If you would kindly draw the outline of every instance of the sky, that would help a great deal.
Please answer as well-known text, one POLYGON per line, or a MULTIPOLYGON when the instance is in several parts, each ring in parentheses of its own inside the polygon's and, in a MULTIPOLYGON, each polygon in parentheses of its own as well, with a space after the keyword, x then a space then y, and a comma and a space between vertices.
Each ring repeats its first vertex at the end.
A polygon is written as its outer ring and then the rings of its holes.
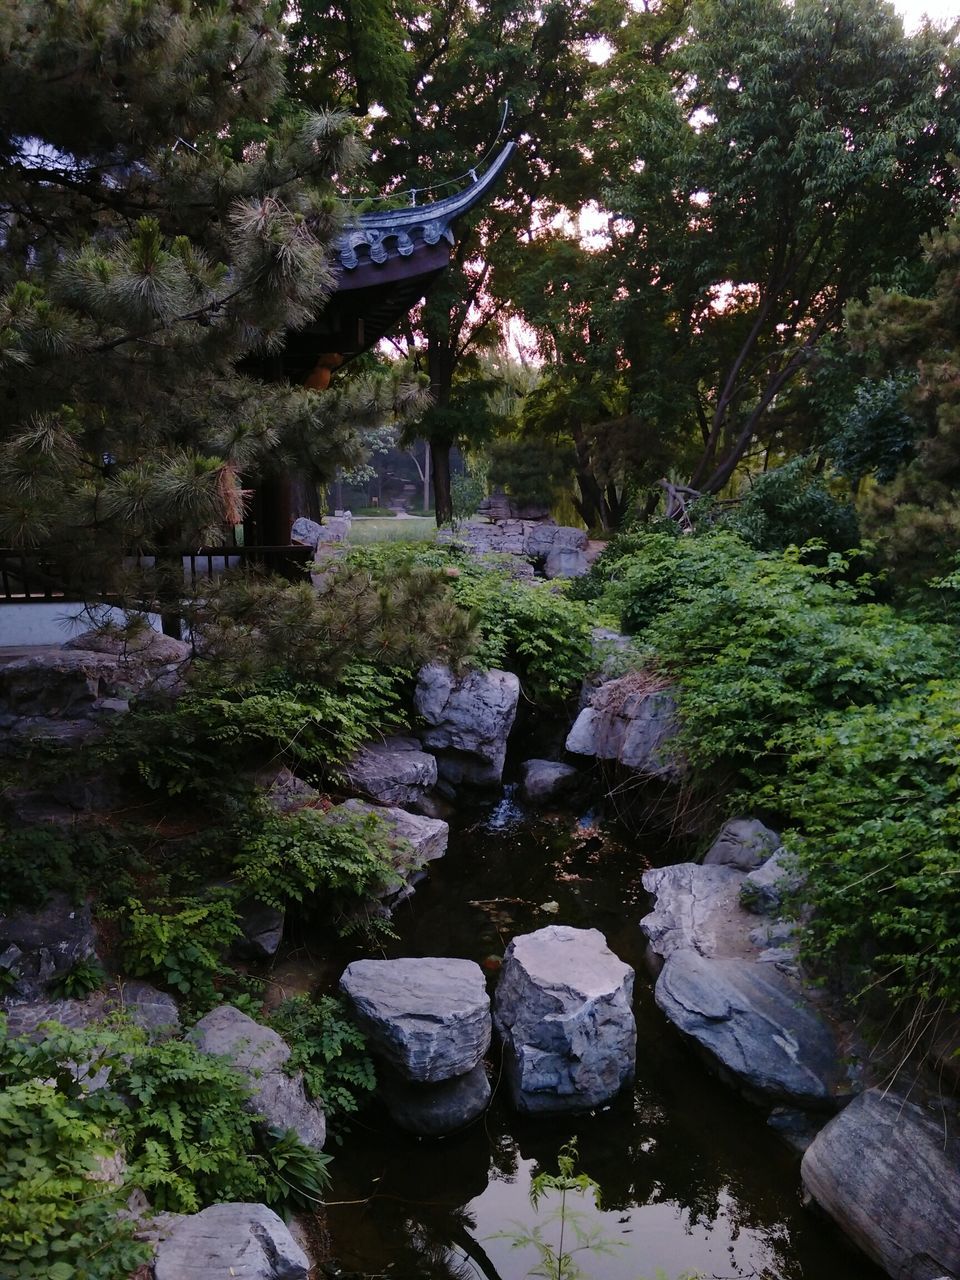
POLYGON ((952 20, 960 15, 960 0, 894 0, 895 7, 901 13, 908 28, 912 28, 918 24, 924 14, 937 21, 952 20))

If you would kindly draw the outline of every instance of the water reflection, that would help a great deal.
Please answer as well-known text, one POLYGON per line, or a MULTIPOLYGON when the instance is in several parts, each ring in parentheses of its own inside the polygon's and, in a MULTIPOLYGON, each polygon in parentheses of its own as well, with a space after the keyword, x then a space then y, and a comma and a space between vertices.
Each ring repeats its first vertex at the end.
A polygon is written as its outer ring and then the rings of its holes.
POLYGON ((646 865, 681 860, 687 852, 655 841, 642 846, 604 830, 595 816, 580 825, 568 818, 529 820, 511 792, 489 817, 451 835, 450 851, 398 917, 400 935, 387 954, 446 954, 479 960, 501 951, 514 934, 556 922, 600 927, 616 952, 637 967, 638 1075, 634 1091, 595 1115, 535 1121, 514 1116, 497 1087, 489 1113, 463 1133, 439 1142, 407 1138, 375 1113, 354 1130, 334 1161, 335 1191, 329 1218, 335 1253, 345 1271, 429 1280, 522 1280, 538 1259, 501 1236, 515 1221, 529 1227, 536 1220, 529 1204, 530 1181, 540 1170, 556 1171, 558 1150, 569 1137, 578 1137, 579 1167, 602 1186, 602 1207, 581 1206, 589 1222, 617 1245, 613 1253, 579 1260, 590 1280, 639 1280, 661 1269, 670 1277, 694 1270, 713 1280, 821 1280, 841 1274, 847 1280, 878 1280, 880 1273, 851 1251, 831 1226, 800 1207, 797 1161, 764 1124, 764 1117, 711 1077, 665 1024, 642 974, 638 920, 645 910, 639 878, 646 865))

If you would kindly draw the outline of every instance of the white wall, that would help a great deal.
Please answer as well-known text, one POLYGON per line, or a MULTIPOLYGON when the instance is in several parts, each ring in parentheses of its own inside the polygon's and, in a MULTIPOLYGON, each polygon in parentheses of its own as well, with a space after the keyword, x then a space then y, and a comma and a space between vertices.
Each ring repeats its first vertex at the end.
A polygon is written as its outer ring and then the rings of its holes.
MULTIPOLYGON (((38 602, 29 604, 0 603, 0 647, 18 647, 40 645, 56 646, 91 627, 90 617, 83 613, 81 605, 58 602, 38 602)), ((98 613, 98 619, 123 625, 126 616, 120 609, 108 609, 98 613)), ((161 631, 159 615, 148 614, 144 617, 155 630, 161 631)))

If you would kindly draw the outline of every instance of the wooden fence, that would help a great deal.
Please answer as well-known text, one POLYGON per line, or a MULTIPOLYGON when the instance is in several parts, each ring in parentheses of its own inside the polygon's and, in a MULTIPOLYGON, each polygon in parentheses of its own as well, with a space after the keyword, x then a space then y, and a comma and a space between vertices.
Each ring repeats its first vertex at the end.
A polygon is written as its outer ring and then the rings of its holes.
MULTIPOLYGON (((68 570, 55 557, 43 552, 0 548, 0 605, 5 603, 82 602, 111 599, 117 592, 94 574, 72 567, 68 570)), ((291 581, 303 580, 314 555, 312 548, 293 545, 280 546, 255 546, 205 547, 182 556, 184 585, 193 586, 204 579, 219 577, 227 571, 251 570, 283 577, 291 581)), ((155 567, 155 556, 138 555, 124 559, 124 568, 129 571, 150 570, 155 567)))

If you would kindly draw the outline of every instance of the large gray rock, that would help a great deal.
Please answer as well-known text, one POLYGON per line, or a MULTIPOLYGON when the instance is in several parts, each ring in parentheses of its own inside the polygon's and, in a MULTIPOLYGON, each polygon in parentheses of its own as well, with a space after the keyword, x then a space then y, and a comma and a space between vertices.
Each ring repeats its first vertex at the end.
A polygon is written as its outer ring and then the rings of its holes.
POLYGON ((292 813, 304 808, 314 806, 319 799, 319 792, 312 786, 295 775, 285 766, 266 766, 252 773, 252 779, 257 787, 263 792, 266 802, 278 813, 292 813))
POLYGON ((239 903, 237 922, 241 932, 230 947, 231 955, 240 959, 264 960, 272 958, 278 951, 282 940, 286 914, 281 909, 254 898, 248 898, 239 903))
POLYGON ((262 1204, 227 1203, 210 1206, 199 1213, 175 1219, 168 1234, 158 1244, 154 1262, 154 1280, 216 1280, 221 1277, 237 1280, 308 1280, 310 1261, 276 1213, 262 1204))
POLYGON ((403 877, 445 854, 449 837, 449 825, 445 821, 411 813, 398 807, 380 807, 353 798, 329 810, 328 817, 330 821, 341 821, 348 816, 364 818, 373 815, 386 827, 388 841, 394 846, 396 869, 399 877, 403 877))
POLYGON ((800 990, 798 985, 774 966, 749 960, 708 958, 691 949, 679 949, 668 957, 655 987, 655 1000, 672 1023, 708 1055, 723 1075, 734 1078, 749 1094, 814 1109, 832 1109, 850 1094, 850 1085, 841 1066, 842 1051, 832 1027, 800 990))
POLYGON ((395 960, 359 960, 349 965, 340 979, 340 988, 349 1001, 356 1021, 369 1040, 370 1048, 408 1081, 434 1083, 466 1074, 476 1066, 489 1046, 491 1034, 490 1003, 482 970, 472 961, 449 958, 404 958, 395 960))
POLYGON ((243 1077, 250 1091, 248 1110, 262 1117, 267 1128, 283 1130, 292 1129, 304 1144, 315 1149, 322 1149, 326 1134, 325 1116, 320 1106, 306 1097, 302 1073, 288 1075, 283 1069, 290 1055, 289 1046, 274 1030, 263 1026, 232 1006, 225 1005, 212 1010, 193 1027, 188 1036, 203 1052, 226 1058, 243 1077))
POLYGON ((802 879, 795 867, 787 850, 780 848, 761 865, 745 875, 741 889, 741 903, 747 910, 760 915, 775 916, 783 909, 785 897, 801 887, 802 879))
POLYGON ((418 740, 394 735, 381 741, 366 743, 347 765, 345 771, 345 781, 348 787, 364 797, 378 804, 407 808, 419 806, 437 782, 438 775, 436 758, 422 750, 418 740))
POLYGON ((145 626, 128 633, 108 629, 86 631, 66 641, 62 647, 67 650, 77 650, 107 654, 132 662, 176 665, 187 663, 193 654, 190 644, 158 632, 151 627, 145 626))
POLYGON ((315 548, 322 534, 322 526, 317 522, 305 517, 298 517, 292 524, 290 535, 291 543, 315 548))
POLYGON ((125 981, 112 992, 107 1007, 121 1010, 132 1023, 147 1032, 151 1041, 167 1039, 179 1034, 181 1024, 177 1004, 172 996, 157 989, 147 982, 136 979, 130 979, 125 981))
POLYGON ((866 1253, 897 1280, 952 1280, 960 1275, 960 1141, 955 1120, 945 1120, 942 1104, 931 1110, 872 1088, 855 1100, 821 1131, 805 1153, 800 1172, 806 1192, 866 1253))
POLYGON ((12 975, 5 994, 25 1000, 34 1000, 42 996, 51 980, 68 972, 81 961, 96 959, 96 938, 89 904, 75 906, 65 894, 57 893, 51 896, 45 907, 35 912, 21 912, 0 918, 0 967, 12 975))
POLYGON ((590 696, 591 704, 581 710, 566 740, 566 749, 573 753, 616 762, 625 768, 646 777, 675 781, 683 777, 684 769, 674 743, 679 727, 675 702, 668 690, 645 690, 634 673, 602 684, 590 696))
POLYGON ((522 764, 522 775, 521 790, 524 800, 533 805, 544 805, 568 795, 575 789, 582 778, 581 772, 573 766, 562 763, 540 759, 531 759, 522 764))
POLYGON ((706 956, 725 955, 742 950, 739 937, 747 923, 738 903, 744 875, 732 867, 721 865, 707 866, 689 863, 684 863, 648 870, 642 877, 644 888, 655 897, 654 909, 639 922, 655 956, 665 959, 676 951, 687 948, 706 956))
POLYGON ((481 786, 496 786, 501 782, 508 737, 516 715, 520 686, 517 675, 500 670, 472 671, 458 677, 446 666, 434 663, 421 669, 415 694, 415 707, 426 726, 422 736, 424 745, 438 756, 438 768, 441 776, 454 785, 464 782, 481 786))
POLYGON ((634 1077, 636 1052, 636 1028, 631 1007, 634 971, 611 952, 599 930, 552 926, 514 938, 507 949, 495 997, 494 1020, 503 1044, 506 1075, 515 1107, 522 1112, 537 1113, 592 1109, 610 1100, 634 1077))
POLYGON ((544 575, 547 579, 574 578, 582 576, 589 571, 590 566, 586 556, 583 551, 562 547, 556 547, 548 553, 544 563, 544 575))
POLYGON ((780 846, 780 837, 756 819, 732 819, 725 824, 703 859, 704 865, 722 865, 731 866, 743 871, 751 871, 761 866, 780 846))
POLYGON ((406 1131, 422 1136, 435 1137, 455 1132, 482 1115, 490 1102, 491 1088, 484 1064, 480 1062, 466 1074, 433 1084, 412 1083, 382 1065, 378 1070, 378 1092, 395 1124, 406 1131))

